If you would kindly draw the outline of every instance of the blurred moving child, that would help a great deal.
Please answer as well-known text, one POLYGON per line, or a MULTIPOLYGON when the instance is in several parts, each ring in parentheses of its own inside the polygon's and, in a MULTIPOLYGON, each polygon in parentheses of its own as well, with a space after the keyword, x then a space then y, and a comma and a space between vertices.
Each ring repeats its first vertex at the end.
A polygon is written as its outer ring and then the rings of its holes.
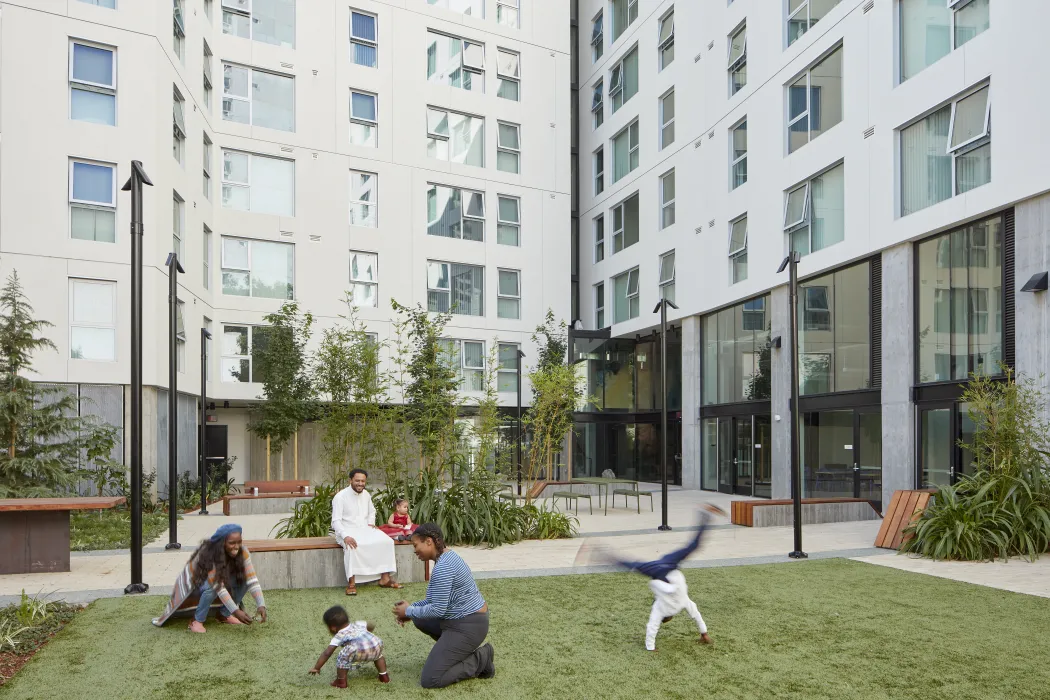
POLYGON ((348 670, 356 669, 368 662, 373 662, 379 674, 379 681, 385 683, 390 681, 383 653, 383 641, 373 633, 374 623, 362 621, 351 623, 345 608, 335 605, 324 613, 323 620, 333 637, 328 647, 321 655, 309 673, 313 675, 317 675, 331 656, 338 649, 336 679, 330 684, 334 687, 346 689, 348 670))

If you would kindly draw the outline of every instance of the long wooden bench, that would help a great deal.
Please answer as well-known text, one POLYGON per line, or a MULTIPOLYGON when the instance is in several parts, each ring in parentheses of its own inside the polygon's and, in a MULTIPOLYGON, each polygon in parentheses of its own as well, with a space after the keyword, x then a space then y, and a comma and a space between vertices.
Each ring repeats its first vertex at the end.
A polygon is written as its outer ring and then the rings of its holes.
POLYGON ((279 480, 275 481, 246 481, 244 487, 244 495, 250 495, 253 489, 257 489, 259 495, 266 494, 307 494, 311 483, 309 480, 279 480))
POLYGON ((126 502, 124 497, 72 497, 68 498, 44 498, 0 499, 0 574, 59 572, 70 572, 70 512, 74 510, 90 510, 111 509, 126 502))
MULTIPOLYGON (((802 506, 803 524, 810 524, 877 519, 881 516, 869 500, 856 498, 805 498, 801 500, 802 506)), ((778 499, 774 500, 737 500, 731 502, 731 523, 751 527, 791 525, 793 517, 793 501, 789 499, 778 499), (756 518, 756 508, 760 512, 756 518)))
POLYGON ((930 504, 937 491, 936 489, 925 489, 923 490, 901 490, 895 491, 874 544, 881 548, 899 549, 905 540, 904 530, 916 521, 921 514, 930 504))
POLYGON ((273 493, 261 493, 257 495, 245 494, 229 494, 222 497, 223 509, 223 514, 227 516, 236 515, 244 515, 290 513, 297 502, 308 499, 313 497, 305 494, 273 493))
MULTIPOLYGON (((245 540, 244 544, 252 554, 252 561, 262 585, 269 589, 287 589, 326 588, 346 585, 342 547, 331 537, 313 537, 260 540, 245 540)), ((404 584, 429 580, 429 563, 425 564, 418 559, 410 542, 395 542, 396 579, 404 584)))

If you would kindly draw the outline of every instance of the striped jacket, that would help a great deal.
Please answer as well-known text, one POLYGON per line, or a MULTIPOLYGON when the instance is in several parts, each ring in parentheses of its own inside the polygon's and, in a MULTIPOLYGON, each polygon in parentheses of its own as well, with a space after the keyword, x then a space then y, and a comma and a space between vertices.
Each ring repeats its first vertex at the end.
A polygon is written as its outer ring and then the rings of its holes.
POLYGON ((438 558, 433 568, 424 600, 415 602, 406 609, 406 615, 411 618, 459 619, 475 613, 485 605, 485 600, 481 595, 473 578, 471 570, 464 560, 454 551, 446 550, 438 558))

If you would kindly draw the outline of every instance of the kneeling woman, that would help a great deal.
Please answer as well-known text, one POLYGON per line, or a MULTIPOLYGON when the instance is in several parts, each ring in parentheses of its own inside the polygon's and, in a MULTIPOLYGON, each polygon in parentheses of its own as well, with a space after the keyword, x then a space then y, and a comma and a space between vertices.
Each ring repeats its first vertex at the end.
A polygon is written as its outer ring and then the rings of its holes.
POLYGON ((225 608, 218 613, 218 620, 230 624, 251 624, 252 620, 240 607, 244 594, 252 593, 260 619, 264 623, 268 617, 261 587, 253 567, 248 549, 242 545, 242 527, 235 524, 227 524, 218 528, 208 540, 203 541, 191 557, 176 582, 170 599, 162 615, 151 622, 156 626, 161 626, 178 611, 190 609, 185 603, 199 595, 189 630, 198 633, 205 633, 204 622, 217 598, 225 608))

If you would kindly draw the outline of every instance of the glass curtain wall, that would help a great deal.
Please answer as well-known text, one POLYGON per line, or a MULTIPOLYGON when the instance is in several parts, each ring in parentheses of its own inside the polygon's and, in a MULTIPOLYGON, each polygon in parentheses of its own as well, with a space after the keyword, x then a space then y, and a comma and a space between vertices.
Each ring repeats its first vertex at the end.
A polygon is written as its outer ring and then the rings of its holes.
POLYGON ((801 396, 871 388, 871 320, 870 263, 862 263, 815 279, 801 282, 799 290, 799 385, 801 396))

